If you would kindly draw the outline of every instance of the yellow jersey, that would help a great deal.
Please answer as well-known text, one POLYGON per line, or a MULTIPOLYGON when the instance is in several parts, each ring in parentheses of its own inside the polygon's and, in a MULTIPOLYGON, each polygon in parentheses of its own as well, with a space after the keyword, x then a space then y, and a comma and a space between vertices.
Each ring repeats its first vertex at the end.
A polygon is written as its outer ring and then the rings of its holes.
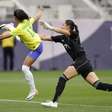
POLYGON ((4 39, 2 41, 2 46, 3 48, 10 47, 14 47, 14 38, 12 37, 4 39))
POLYGON ((26 19, 22 22, 18 24, 18 26, 14 29, 11 30, 11 34, 13 37, 18 36, 19 36, 21 41, 24 43, 27 48, 31 50, 36 50, 34 49, 38 48, 39 44, 40 46, 41 40, 39 36, 36 32, 33 31, 32 25, 34 22, 35 21, 34 18, 29 18, 31 19, 27 20, 26 19))

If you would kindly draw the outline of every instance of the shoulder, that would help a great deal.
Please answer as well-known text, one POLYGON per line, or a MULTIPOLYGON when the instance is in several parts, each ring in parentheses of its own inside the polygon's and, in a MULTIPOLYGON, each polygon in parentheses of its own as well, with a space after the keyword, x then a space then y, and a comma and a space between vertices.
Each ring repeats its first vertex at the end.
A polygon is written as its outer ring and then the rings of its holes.
POLYGON ((35 20, 34 17, 30 17, 29 20, 30 21, 34 21, 35 20))
POLYGON ((75 31, 71 31, 70 33, 70 37, 75 37, 79 36, 79 33, 75 31))
POLYGON ((15 30, 17 31, 21 31, 22 30, 22 26, 20 25, 18 25, 15 30))
POLYGON ((58 35, 54 36, 51 36, 51 39, 56 42, 61 42, 64 38, 66 36, 62 35, 58 35))
POLYGON ((18 35, 21 34, 22 30, 23 30, 21 26, 22 25, 18 25, 14 30, 11 31, 18 35))

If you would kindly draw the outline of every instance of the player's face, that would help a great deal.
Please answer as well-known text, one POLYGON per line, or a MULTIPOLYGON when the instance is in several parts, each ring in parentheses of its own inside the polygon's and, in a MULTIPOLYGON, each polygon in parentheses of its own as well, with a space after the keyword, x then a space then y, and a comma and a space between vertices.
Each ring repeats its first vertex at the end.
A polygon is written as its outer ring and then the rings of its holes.
POLYGON ((66 29, 67 31, 68 27, 66 23, 65 22, 61 28, 66 29))

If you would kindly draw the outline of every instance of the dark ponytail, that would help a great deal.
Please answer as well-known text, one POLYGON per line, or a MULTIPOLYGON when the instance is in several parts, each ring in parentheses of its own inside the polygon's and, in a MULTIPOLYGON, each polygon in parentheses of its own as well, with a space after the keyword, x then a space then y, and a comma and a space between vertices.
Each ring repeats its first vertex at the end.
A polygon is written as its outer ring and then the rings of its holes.
POLYGON ((26 12, 25 12, 21 9, 16 9, 14 12, 14 16, 21 22, 26 19, 30 19, 29 18, 26 12))
POLYGON ((75 27, 75 31, 78 33, 79 33, 78 26, 71 20, 66 20, 65 22, 69 27, 70 25, 70 30, 73 31, 75 27))
POLYGON ((75 24, 74 23, 75 30, 78 34, 79 33, 78 26, 75 24))

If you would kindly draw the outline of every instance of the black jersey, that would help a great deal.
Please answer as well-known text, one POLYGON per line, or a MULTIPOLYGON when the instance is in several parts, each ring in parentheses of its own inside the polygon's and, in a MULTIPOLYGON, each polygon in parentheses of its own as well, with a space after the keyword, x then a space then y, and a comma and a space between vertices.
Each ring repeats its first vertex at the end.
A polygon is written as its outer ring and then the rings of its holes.
POLYGON ((77 32, 73 31, 72 31, 70 36, 68 37, 64 36, 66 35, 61 35, 53 36, 51 37, 54 42, 58 42, 62 43, 64 47, 67 52, 71 57, 74 61, 78 58, 84 56, 85 58, 85 52, 83 48, 84 47, 81 47, 79 34, 77 32))

